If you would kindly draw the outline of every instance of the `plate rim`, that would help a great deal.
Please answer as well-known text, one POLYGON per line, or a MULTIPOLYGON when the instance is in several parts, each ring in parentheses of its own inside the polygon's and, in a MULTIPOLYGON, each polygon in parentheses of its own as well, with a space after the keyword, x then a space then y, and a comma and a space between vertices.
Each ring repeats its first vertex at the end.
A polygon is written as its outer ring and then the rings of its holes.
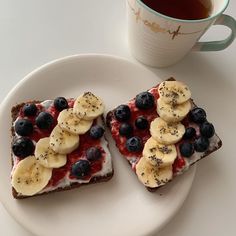
MULTIPOLYGON (((62 63, 66 61, 83 58, 104 58, 109 59, 126 62, 127 63, 140 68, 141 69, 153 74, 157 77, 155 73, 137 62, 135 62, 123 57, 115 55, 99 53, 85 53, 81 54, 74 54, 62 57, 52 60, 37 67, 33 70, 27 74, 14 85, 9 91, 5 97, 2 101, 0 105, 0 112, 2 113, 5 107, 7 102, 12 96, 16 90, 29 80, 36 74, 47 69, 48 68, 54 65, 62 63)), ((181 201, 170 214, 161 224, 154 227, 151 231, 147 232, 147 235, 158 232, 167 225, 176 214, 182 206, 188 195, 192 187, 193 179, 194 181, 197 165, 195 165, 188 171, 192 172, 191 178, 188 189, 185 193, 181 201)), ((8 207, 4 200, 0 196, 0 201, 3 207, 14 220, 22 227, 28 232, 33 233, 30 228, 29 229, 22 219, 21 221, 20 218, 15 216, 14 212, 8 207)))
POLYGON ((30 80, 31 76, 50 67, 59 63, 63 63, 65 61, 82 58, 95 57, 104 58, 108 58, 123 61, 130 63, 141 68, 150 72, 151 73, 156 74, 150 70, 148 70, 145 66, 140 64, 137 62, 132 61, 126 58, 120 56, 102 53, 82 53, 80 54, 75 54, 69 55, 62 57, 57 58, 45 63, 40 65, 24 76, 11 88, 5 97, 0 104, 0 110, 1 112, 2 108, 6 102, 9 98, 14 92, 16 90, 23 84, 28 80, 30 80))

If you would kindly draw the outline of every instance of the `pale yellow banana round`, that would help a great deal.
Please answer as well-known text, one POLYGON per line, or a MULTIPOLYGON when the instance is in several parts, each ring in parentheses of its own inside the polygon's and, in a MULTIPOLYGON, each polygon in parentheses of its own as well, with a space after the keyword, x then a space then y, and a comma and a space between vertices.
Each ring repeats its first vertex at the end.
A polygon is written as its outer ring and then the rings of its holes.
POLYGON ((38 141, 35 148, 35 155, 37 162, 38 162, 43 166, 47 168, 57 168, 61 167, 65 165, 67 161, 67 156, 64 154, 60 154, 55 152, 50 146, 50 138, 48 137, 44 138, 43 138, 38 141))
POLYGON ((103 101, 98 97, 94 95, 94 94, 90 92, 86 92, 81 96, 76 99, 73 109, 74 109, 74 113, 79 117, 86 120, 92 120, 103 114, 105 108, 104 105, 103 101))
POLYGON ((174 104, 176 105, 170 104, 166 104, 162 97, 157 100, 157 112, 162 119, 169 123, 178 122, 184 119, 191 109, 191 104, 190 100, 187 101, 181 104, 174 104))
POLYGON ((179 81, 164 81, 159 85, 158 90, 160 96, 164 101, 165 103, 180 104, 184 103, 185 102, 191 98, 191 92, 187 85, 179 81))
POLYGON ((55 127, 51 133, 50 138, 50 147, 57 153, 64 154, 68 154, 75 150, 79 145, 79 135, 75 135, 64 130, 58 125, 55 127))
POLYGON ((136 173, 138 177, 139 180, 146 186, 151 188, 155 188, 161 186, 165 184, 171 180, 173 176, 172 166, 168 166, 161 168, 157 168, 157 166, 154 166, 149 163, 146 159, 147 158, 142 157, 139 161, 136 166, 136 173))
POLYGON ((73 108, 71 108, 61 111, 58 117, 58 125, 64 130, 76 135, 83 134, 85 134, 91 127, 93 123, 93 120, 85 120, 80 118, 74 113, 73 108))
POLYGON ((185 128, 184 125, 179 122, 177 123, 168 123, 161 118, 159 117, 157 118, 151 122, 150 127, 150 132, 152 137, 159 142, 159 143, 168 145, 170 144, 174 144, 181 140, 185 132, 185 128))
POLYGON ((177 156, 177 153, 175 145, 167 145, 158 143, 153 137, 149 138, 145 144, 143 151, 143 157, 151 164, 158 167, 163 167, 167 166, 172 165, 177 156))
POLYGON ((35 156, 29 156, 22 160, 17 164, 16 168, 13 172, 12 177, 12 182, 11 180, 12 185, 17 192, 25 196, 32 196, 41 191, 48 183, 51 178, 52 174, 52 169, 50 168, 46 168, 38 163, 36 160, 35 156))

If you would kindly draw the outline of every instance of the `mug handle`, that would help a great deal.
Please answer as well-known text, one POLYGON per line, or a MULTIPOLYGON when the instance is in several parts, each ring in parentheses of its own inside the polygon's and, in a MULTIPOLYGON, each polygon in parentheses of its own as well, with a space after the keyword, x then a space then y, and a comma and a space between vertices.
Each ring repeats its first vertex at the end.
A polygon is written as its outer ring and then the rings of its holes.
POLYGON ((218 51, 222 50, 226 48, 233 42, 236 37, 236 20, 232 17, 228 15, 223 14, 215 21, 214 25, 223 25, 228 27, 231 29, 231 33, 230 34, 226 39, 218 41, 202 42, 197 42, 192 49, 194 51, 218 51))

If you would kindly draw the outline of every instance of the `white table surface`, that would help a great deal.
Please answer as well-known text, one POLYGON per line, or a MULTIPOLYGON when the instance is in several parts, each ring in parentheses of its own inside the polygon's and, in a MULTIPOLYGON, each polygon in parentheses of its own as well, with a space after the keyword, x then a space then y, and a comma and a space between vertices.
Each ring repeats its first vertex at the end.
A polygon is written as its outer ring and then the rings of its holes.
MULTIPOLYGON (((11 88, 23 77, 33 69, 51 60, 72 54, 83 53, 100 53, 113 54, 133 60, 129 53, 127 42, 126 29, 125 0, 41 0, 23 0, 19 1, 7 0, 0 0, 0 76, 1 86, 0 99, 4 98, 11 88)), ((201 94, 195 95, 196 100, 203 102, 205 98, 205 106, 216 96, 218 104, 208 110, 209 116, 219 128, 218 132, 223 139, 224 147, 214 155, 214 158, 208 158, 199 163, 194 181, 189 195, 181 209, 171 221, 157 236, 198 236, 211 235, 218 236, 225 235, 230 236, 236 235, 236 174, 235 170, 236 160, 234 155, 236 124, 235 114, 236 84, 235 68, 236 64, 236 41, 231 47, 221 52, 205 53, 192 53, 177 65, 163 69, 152 69, 159 77, 164 78, 173 75, 178 79, 191 77, 191 85, 201 94), (229 99, 220 96, 221 87, 228 90, 229 99), (219 116, 211 117, 212 110, 219 108, 219 116), (204 87, 203 79, 208 87, 204 87), (208 91, 211 84, 212 90, 208 91), (211 92, 216 90, 218 94, 211 92)), ((0 235, 17 236, 33 236, 15 222, 0 203, 0 235)), ((223 39, 229 32, 225 27, 215 27, 206 34, 203 39, 223 39)), ((226 12, 236 18, 236 1, 232 0, 226 12)))

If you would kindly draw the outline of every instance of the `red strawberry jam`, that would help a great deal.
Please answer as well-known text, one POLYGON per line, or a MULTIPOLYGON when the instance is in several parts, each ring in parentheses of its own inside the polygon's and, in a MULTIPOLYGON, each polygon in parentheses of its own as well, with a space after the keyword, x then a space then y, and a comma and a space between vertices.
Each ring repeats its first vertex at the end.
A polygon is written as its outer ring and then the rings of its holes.
MULTIPOLYGON (((156 101, 159 97, 158 93, 157 88, 153 88, 153 89, 149 91, 154 97, 155 99, 155 104, 151 109, 145 110, 138 109, 135 104, 135 99, 133 99, 127 104, 129 107, 131 111, 131 116, 128 122, 132 125, 133 129, 133 136, 137 136, 141 138, 143 143, 144 144, 151 136, 149 130, 149 126, 148 128, 143 130, 136 127, 135 124, 136 119, 141 116, 146 118, 150 126, 151 121, 155 119, 157 117, 156 106, 156 101)), ((116 142, 116 144, 119 149, 119 150, 123 155, 128 157, 128 156, 132 157, 134 156, 141 157, 142 153, 142 150, 134 153, 129 152, 129 151, 126 146, 126 144, 127 138, 119 135, 119 130, 121 123, 121 122, 114 118, 112 121, 112 135, 116 142)))

